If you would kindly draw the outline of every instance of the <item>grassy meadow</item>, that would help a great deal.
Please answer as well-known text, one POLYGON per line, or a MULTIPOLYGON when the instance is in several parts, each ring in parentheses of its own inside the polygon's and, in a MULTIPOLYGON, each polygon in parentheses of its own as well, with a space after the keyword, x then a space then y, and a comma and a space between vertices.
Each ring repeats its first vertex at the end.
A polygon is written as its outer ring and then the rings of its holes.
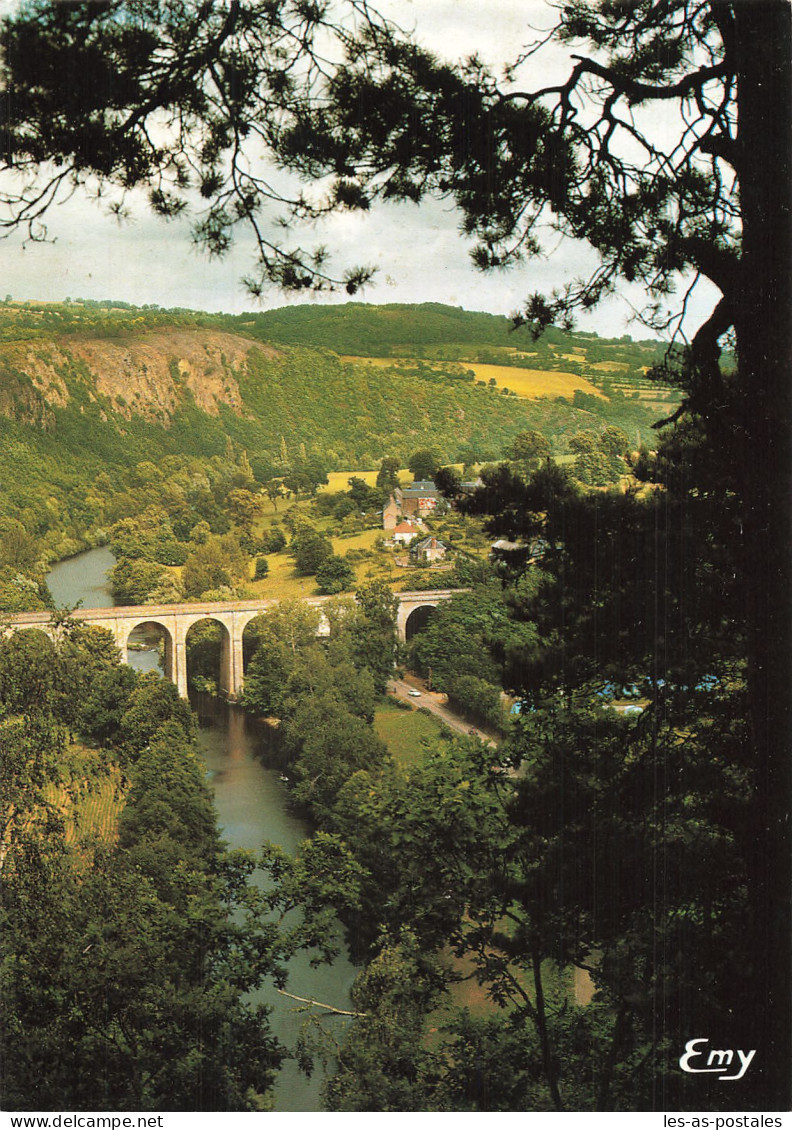
POLYGON ((377 706, 374 719, 374 727, 377 734, 385 743, 394 759, 402 766, 414 765, 419 762, 425 750, 424 742, 436 740, 442 729, 442 724, 436 716, 420 713, 415 709, 405 710, 398 707, 391 701, 386 701, 377 706))
MULTIPOLYGON (((344 556, 351 550, 363 550, 373 554, 360 561, 350 562, 355 573, 357 583, 375 576, 398 586, 412 572, 394 564, 390 553, 379 553, 374 547, 383 530, 371 528, 351 535, 330 538, 335 555, 344 556)), ((285 552, 268 554, 269 574, 260 580, 250 580, 245 586, 254 598, 284 600, 317 595, 317 585, 315 576, 298 576, 295 571, 293 559, 285 552)), ((317 529, 326 531, 331 523, 327 520, 316 520, 317 529)))

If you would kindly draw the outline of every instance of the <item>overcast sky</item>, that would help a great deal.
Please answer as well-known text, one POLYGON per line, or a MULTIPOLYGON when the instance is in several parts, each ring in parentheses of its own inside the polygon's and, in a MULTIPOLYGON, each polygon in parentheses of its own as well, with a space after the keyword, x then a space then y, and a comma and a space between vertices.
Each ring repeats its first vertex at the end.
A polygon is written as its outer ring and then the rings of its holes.
MULTIPOLYGON (((52 209, 46 221, 55 244, 23 244, 18 236, 0 243, 3 268, 2 291, 18 299, 60 300, 79 297, 233 312, 281 306, 296 301, 272 289, 258 303, 247 294, 240 280, 253 266, 253 248, 242 237, 222 260, 210 259, 191 245, 188 222, 166 222, 150 215, 141 194, 129 221, 120 226, 103 208, 78 197, 52 209)), ((458 216, 447 202, 430 201, 417 205, 376 206, 370 215, 338 215, 305 244, 325 243, 336 251, 339 263, 362 263, 379 268, 374 281, 356 299, 373 303, 433 301, 509 315, 533 291, 547 292, 582 273, 596 262, 586 247, 549 242, 552 254, 501 274, 483 275, 468 262, 469 243, 458 234, 458 216)), ((404 27, 415 27, 420 39, 449 58, 461 58, 475 50, 497 69, 521 47, 537 38, 535 29, 551 27, 553 13, 544 0, 384 0, 379 9, 398 18, 404 27)), ((643 304, 639 288, 625 289, 578 325, 608 335, 648 336, 643 327, 628 324, 635 309, 643 304)), ((707 294, 692 304, 691 330, 708 310, 707 294)), ((564 65, 557 48, 546 56, 548 67, 564 65)), ((13 4, 13 0, 0 0, 0 12, 13 4)), ((534 71, 531 85, 545 79, 534 71)))

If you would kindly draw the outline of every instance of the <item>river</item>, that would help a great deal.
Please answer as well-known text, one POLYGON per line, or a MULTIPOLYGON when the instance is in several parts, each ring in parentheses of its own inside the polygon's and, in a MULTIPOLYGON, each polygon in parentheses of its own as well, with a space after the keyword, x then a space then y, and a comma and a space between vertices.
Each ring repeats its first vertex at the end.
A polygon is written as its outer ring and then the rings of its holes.
MULTIPOLYGON (((218 819, 224 838, 230 847, 257 850, 267 840, 278 844, 291 853, 310 833, 309 826, 290 810, 287 792, 278 770, 268 767, 262 757, 263 735, 260 727, 237 707, 203 695, 190 697, 200 722, 199 741, 214 794, 218 819)), ((72 606, 81 600, 83 607, 112 607, 113 601, 106 574, 115 561, 107 548, 95 548, 56 565, 46 579, 58 607, 72 606)), ((350 1008, 349 990, 356 970, 342 954, 331 966, 311 967, 308 956, 298 955, 290 962, 288 990, 299 996, 326 1002, 343 1009, 350 1008)), ((319 1067, 309 1079, 299 1071, 294 1060, 286 1060, 275 1085, 275 1109, 284 1112, 315 1112, 321 1110, 320 1093, 323 1077, 319 1067)), ((271 1024, 274 1033, 286 1047, 293 1047, 301 1022, 296 1003, 282 996, 271 986, 265 986, 253 998, 272 1006, 271 1024)), ((141 670, 157 669, 157 650, 130 651, 129 664, 141 670)), ((335 1026, 344 1021, 332 1020, 335 1026)))

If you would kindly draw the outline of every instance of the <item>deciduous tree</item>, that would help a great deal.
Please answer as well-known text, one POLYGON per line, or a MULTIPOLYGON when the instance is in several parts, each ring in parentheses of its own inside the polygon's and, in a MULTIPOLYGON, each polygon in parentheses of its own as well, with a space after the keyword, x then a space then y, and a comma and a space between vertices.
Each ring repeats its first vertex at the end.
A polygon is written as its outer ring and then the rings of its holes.
POLYGON ((232 535, 225 535, 221 537, 211 537, 204 543, 196 547, 188 556, 183 567, 182 580, 185 596, 189 598, 200 598, 204 592, 222 588, 233 589, 248 578, 249 561, 240 546, 237 538, 232 535))
POLYGON ((398 472, 399 470, 399 460, 395 457, 389 455, 382 459, 377 475, 376 484, 377 489, 384 492, 391 492, 399 486, 398 472))
POLYGON ((319 569, 332 555, 332 544, 329 538, 312 527, 306 527, 298 531, 290 544, 289 551, 294 558, 295 570, 298 575, 305 576, 317 573, 319 569))
POLYGON ((355 574, 353 568, 344 558, 331 553, 321 564, 316 571, 317 580, 320 593, 332 595, 351 589, 355 581, 355 574))
POLYGON ((422 448, 413 452, 407 461, 407 465, 415 480, 431 480, 440 464, 440 460, 437 453, 431 449, 422 448))

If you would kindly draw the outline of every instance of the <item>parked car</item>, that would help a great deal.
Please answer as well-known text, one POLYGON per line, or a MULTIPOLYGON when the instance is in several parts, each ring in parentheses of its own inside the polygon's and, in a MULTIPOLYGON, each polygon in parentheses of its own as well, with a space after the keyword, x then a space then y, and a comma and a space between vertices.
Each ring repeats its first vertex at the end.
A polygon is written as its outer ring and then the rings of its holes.
POLYGON ((407 692, 410 697, 421 697, 421 692, 415 689, 411 689, 407 692))

